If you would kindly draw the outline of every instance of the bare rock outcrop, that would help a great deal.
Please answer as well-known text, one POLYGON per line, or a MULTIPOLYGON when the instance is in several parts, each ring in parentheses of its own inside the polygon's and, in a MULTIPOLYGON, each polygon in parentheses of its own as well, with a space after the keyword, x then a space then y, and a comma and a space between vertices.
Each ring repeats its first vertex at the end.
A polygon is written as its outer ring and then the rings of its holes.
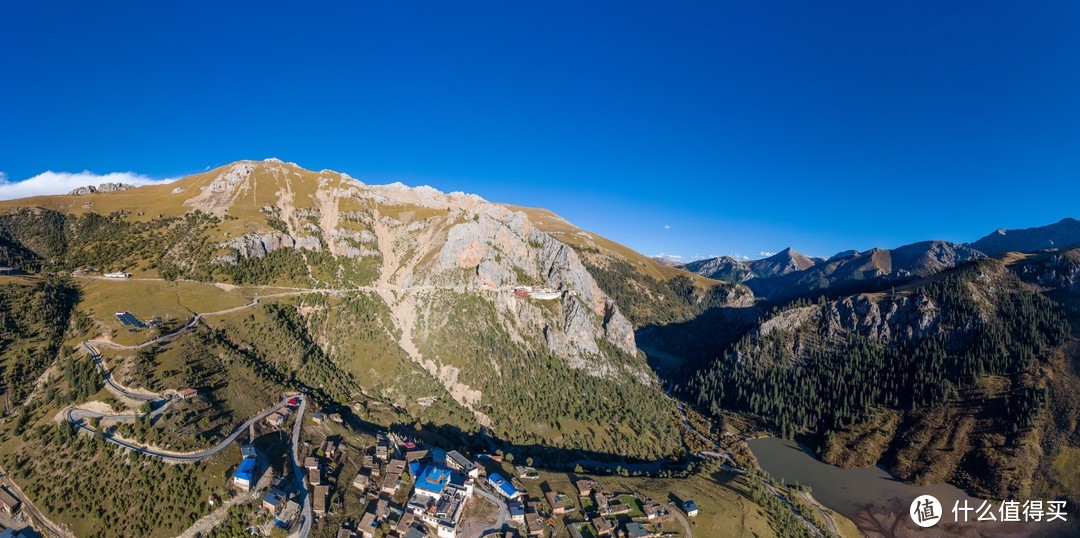
POLYGON ((940 310, 929 297, 921 294, 912 296, 899 296, 891 299, 875 300, 870 296, 861 295, 830 303, 825 313, 824 330, 828 337, 837 337, 846 331, 881 340, 896 338, 907 341, 916 341, 931 335, 937 330, 940 320, 940 310))
POLYGON ((1080 291, 1080 249, 1071 249, 1050 254, 1018 265, 1016 271, 1022 280, 1036 284, 1041 287, 1052 289, 1062 289, 1074 291, 1080 291))
POLYGON ((276 250, 283 248, 295 248, 313 250, 321 250, 321 245, 316 237, 307 236, 295 238, 288 234, 277 232, 271 232, 265 234, 249 233, 235 238, 229 241, 219 244, 220 248, 232 249, 233 253, 220 256, 213 261, 217 263, 230 264, 237 264, 241 259, 256 258, 261 258, 276 250))
POLYGON ((136 188, 136 186, 131 184, 110 182, 98 184, 97 186, 89 185, 76 188, 67 194, 71 196, 81 196, 100 192, 103 193, 122 191, 136 188))
POLYGON ((615 304, 599 287, 573 249, 533 226, 524 212, 493 204, 480 204, 466 215, 466 221, 455 225, 448 232, 446 241, 438 253, 438 268, 442 271, 472 269, 477 284, 494 288, 503 288, 524 283, 564 291, 561 323, 548 325, 543 332, 549 348, 554 354, 575 359, 600 354, 596 338, 601 337, 625 353, 634 354, 636 350, 632 326, 615 304))

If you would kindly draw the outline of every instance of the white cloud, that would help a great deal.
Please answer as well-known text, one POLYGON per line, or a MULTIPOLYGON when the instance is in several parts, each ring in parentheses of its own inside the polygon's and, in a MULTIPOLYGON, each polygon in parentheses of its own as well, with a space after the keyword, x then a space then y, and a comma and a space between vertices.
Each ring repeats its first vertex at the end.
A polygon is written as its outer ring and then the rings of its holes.
POLYGON ((773 256, 777 253, 774 252, 764 251, 760 251, 762 252, 759 252, 759 256, 765 258, 773 256))
POLYGON ((665 225, 662 227, 666 230, 671 228, 670 225, 665 225))
POLYGON ((696 253, 689 256, 689 259, 694 260, 701 260, 712 259, 720 256, 717 254, 706 254, 696 253))
POLYGON ((682 255, 672 254, 663 253, 659 253, 653 256, 655 258, 663 258, 675 260, 678 260, 682 259, 682 255))
POLYGON ((99 175, 88 171, 76 173, 47 171, 29 178, 19 181, 10 181, 4 173, 0 171, 0 200, 5 200, 39 195, 60 194, 65 194, 79 187, 110 182, 115 183, 124 183, 139 186, 172 182, 176 178, 164 179, 155 179, 144 175, 131 172, 117 172, 99 175))

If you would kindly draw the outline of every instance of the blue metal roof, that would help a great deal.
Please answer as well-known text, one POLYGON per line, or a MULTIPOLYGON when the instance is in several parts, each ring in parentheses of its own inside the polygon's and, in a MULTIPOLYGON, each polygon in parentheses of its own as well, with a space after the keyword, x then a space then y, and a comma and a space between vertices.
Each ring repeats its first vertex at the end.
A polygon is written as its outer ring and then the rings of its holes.
POLYGON ((435 493, 440 493, 443 489, 451 480, 452 471, 446 468, 432 464, 427 464, 420 467, 418 471, 414 473, 415 481, 415 487, 419 489, 435 493))
POLYGON ((256 458, 252 457, 248 457, 243 459, 236 472, 234 477, 251 481, 253 478, 256 462, 256 458))
POLYGON ((519 492, 510 482, 506 480, 497 473, 494 473, 489 476, 489 481, 501 490, 505 496, 510 497, 519 492))

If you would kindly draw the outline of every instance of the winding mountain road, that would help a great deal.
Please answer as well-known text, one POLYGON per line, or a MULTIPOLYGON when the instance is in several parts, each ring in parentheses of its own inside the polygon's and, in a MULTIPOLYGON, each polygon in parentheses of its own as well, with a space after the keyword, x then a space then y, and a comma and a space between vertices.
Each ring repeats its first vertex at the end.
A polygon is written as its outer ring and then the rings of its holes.
POLYGON ((819 513, 830 528, 833 535, 840 536, 838 529, 829 513, 825 510, 809 495, 804 491, 799 491, 798 494, 803 500, 805 502, 819 513))
POLYGON ((138 401, 154 402, 164 399, 161 395, 153 394, 145 394, 123 386, 115 382, 110 372, 104 365, 100 355, 97 351, 91 344, 100 345, 106 345, 106 343, 88 341, 83 343, 84 348, 91 357, 102 376, 108 390, 118 396, 138 401))
MULTIPOLYGON (((94 361, 96 366, 102 375, 108 390, 118 396, 132 400, 146 402, 153 404, 161 403, 148 414, 111 414, 76 408, 68 408, 65 412, 65 418, 80 429, 94 433, 95 429, 86 424, 86 419, 93 419, 124 421, 132 421, 145 417, 153 419, 165 412, 179 397, 175 395, 147 394, 118 384, 103 363, 98 347, 123 350, 138 350, 176 337, 193 328, 205 317, 228 314, 258 305, 261 299, 308 293, 304 291, 291 291, 254 298, 250 303, 213 312, 197 314, 182 327, 166 335, 135 345, 121 345, 110 342, 90 340, 82 343, 84 348, 94 361)), ((175 463, 193 462, 208 458, 219 452, 238 438, 244 430, 286 405, 288 398, 283 398, 282 401, 252 417, 236 428, 220 443, 206 450, 186 453, 173 452, 142 445, 109 435, 104 436, 105 440, 118 446, 143 454, 160 458, 175 463)))
MULTIPOLYGON (((93 418, 123 421, 135 420, 143 416, 157 417, 176 401, 177 397, 141 393, 116 383, 104 365, 96 348, 106 348, 120 350, 138 350, 171 340, 193 329, 206 317, 230 314, 256 306, 263 299, 321 293, 339 294, 353 292, 406 292, 451 289, 456 291, 505 292, 512 291, 515 286, 449 286, 420 285, 416 286, 364 286, 348 288, 304 288, 247 286, 251 288, 290 290, 255 297, 249 303, 217 311, 195 314, 187 323, 170 333, 139 344, 123 345, 105 341, 87 341, 82 344, 93 358, 102 375, 109 390, 115 394, 132 400, 163 404, 146 415, 122 414, 110 414, 75 408, 66 409, 66 418, 78 427, 94 433, 93 428, 86 425, 84 420, 93 418)), ((176 463, 185 463, 199 461, 214 455, 236 440, 249 426, 265 418, 285 405, 289 398, 284 398, 280 402, 244 422, 222 441, 213 447, 202 451, 186 453, 177 453, 140 445, 110 436, 104 437, 107 441, 130 450, 176 463)), ((300 437, 303 414, 306 408, 306 399, 302 398, 293 430, 291 456, 294 475, 299 479, 299 489, 302 511, 297 529, 289 538, 308 538, 313 520, 311 500, 303 479, 304 473, 300 466, 300 437)), ((709 437, 695 429, 688 419, 680 401, 668 395, 675 402, 686 427, 716 450, 696 452, 697 457, 726 459, 730 464, 729 469, 740 474, 746 472, 735 466, 732 456, 709 437)), ((499 507, 499 515, 495 528, 502 528, 510 517, 506 502, 477 487, 476 492, 499 507)), ((778 498, 817 535, 822 535, 802 514, 767 483, 771 492, 778 498)), ((163 281, 159 278, 131 278, 127 281, 163 281)), ((689 522, 681 516, 680 521, 689 533, 689 522)), ((103 277, 83 276, 88 279, 104 279, 103 277)), ((207 285, 218 285, 214 283, 195 282, 207 285)), ((832 527, 832 521, 826 515, 826 519, 832 527)))
POLYGON ((684 529, 686 538, 693 538, 693 534, 691 524, 683 513, 682 508, 673 504, 673 508, 670 512, 680 523, 684 529))
MULTIPOLYGON (((216 454, 233 442, 252 425, 264 419, 285 405, 290 398, 286 397, 273 406, 266 409, 246 421, 237 427, 224 439, 213 447, 200 451, 182 453, 169 451, 141 445, 109 435, 103 436, 106 441, 141 454, 160 458, 173 463, 189 463, 203 460, 216 454)), ((114 420, 128 420, 133 415, 113 415, 78 409, 69 408, 65 413, 67 420, 77 427, 93 434, 97 431, 85 422, 84 418, 94 418, 114 420)), ((143 415, 135 415, 136 419, 143 415)))
POLYGON ((473 488, 474 493, 478 494, 485 499, 497 506, 499 511, 498 517, 496 523, 488 530, 502 530, 506 522, 509 518, 509 510, 507 504, 500 498, 488 492, 481 487, 478 486, 473 488))
POLYGON ((301 397, 299 408, 296 415, 292 436, 292 445, 291 456, 294 475, 299 483, 300 502, 302 509, 300 520, 300 526, 296 533, 292 534, 289 538, 308 538, 312 522, 312 509, 311 502, 304 479, 305 474, 300 465, 300 436, 303 418, 306 407, 307 399, 301 397))

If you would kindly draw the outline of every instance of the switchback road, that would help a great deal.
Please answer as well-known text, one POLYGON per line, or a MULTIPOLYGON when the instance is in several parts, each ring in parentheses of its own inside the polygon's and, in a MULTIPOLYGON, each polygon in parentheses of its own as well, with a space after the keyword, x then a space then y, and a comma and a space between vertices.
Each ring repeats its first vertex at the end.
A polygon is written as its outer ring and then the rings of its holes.
MULTIPOLYGON (((238 438, 248 427, 262 420, 285 405, 290 398, 286 397, 273 406, 264 410, 235 428, 226 438, 213 447, 200 451, 184 453, 174 452, 141 445, 109 435, 104 436, 105 440, 118 446, 146 455, 160 458, 166 461, 174 463, 190 463, 208 458, 221 451, 238 438)), ((132 415, 111 415, 76 409, 68 409, 65 416, 74 426, 94 434, 96 430, 85 423, 84 418, 93 417, 105 419, 120 420, 126 419, 132 415)))

